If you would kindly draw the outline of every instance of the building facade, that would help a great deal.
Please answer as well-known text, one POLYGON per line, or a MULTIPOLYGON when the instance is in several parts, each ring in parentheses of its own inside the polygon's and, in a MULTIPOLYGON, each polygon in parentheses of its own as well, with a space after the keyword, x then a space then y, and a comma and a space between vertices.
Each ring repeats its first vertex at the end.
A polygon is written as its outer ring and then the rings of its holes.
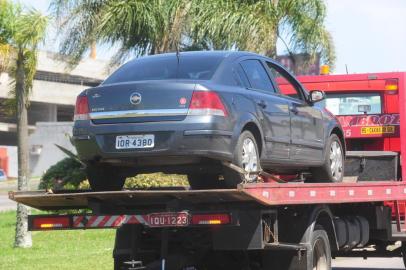
MULTIPOLYGON (((37 72, 33 84, 33 88, 29 98, 30 102, 30 106, 28 110, 28 118, 30 138, 30 165, 32 176, 39 176, 51 165, 63 158, 63 155, 56 154, 55 159, 49 156, 60 151, 53 144, 62 142, 67 139, 68 144, 64 146, 70 147, 69 142, 66 137, 65 133, 71 129, 76 98, 79 93, 85 89, 97 85, 112 71, 108 69, 107 61, 89 58, 81 62, 73 69, 69 69, 67 62, 60 58, 57 54, 48 52, 39 52, 37 72), (58 123, 54 125, 49 123, 58 123)), ((8 171, 10 177, 17 177, 16 165, 17 161, 14 154, 17 143, 16 128, 16 116, 10 113, 7 105, 10 98, 9 93, 12 81, 7 73, 0 73, 0 147, 7 148, 10 153, 8 163, 10 167, 8 171)))

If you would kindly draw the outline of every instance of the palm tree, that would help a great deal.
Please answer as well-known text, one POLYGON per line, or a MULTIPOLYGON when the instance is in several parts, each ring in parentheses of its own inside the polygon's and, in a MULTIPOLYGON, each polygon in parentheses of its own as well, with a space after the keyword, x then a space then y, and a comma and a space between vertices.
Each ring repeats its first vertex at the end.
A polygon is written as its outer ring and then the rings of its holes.
POLYGON ((132 54, 136 56, 193 48, 230 49, 248 50, 274 57, 276 56, 276 44, 278 39, 282 41, 291 55, 302 52, 315 56, 319 53, 325 63, 332 65, 335 59, 332 39, 324 25, 326 14, 326 8, 323 0, 164 0, 134 0, 130 1, 108 0, 54 0, 52 4, 56 17, 60 18, 60 24, 64 32, 61 53, 71 57, 73 65, 77 63, 83 56, 94 41, 105 44, 118 45, 119 49, 115 59, 120 61, 132 54))
MULTIPOLYGON (((5 0, 0 0, 0 7, 6 7, 12 16, 2 16, 8 20, 2 20, 4 29, 7 29, 0 39, 2 47, 8 47, 7 53, 10 60, 8 68, 11 76, 14 80, 13 87, 10 92, 15 100, 17 117, 17 135, 18 157, 18 190, 28 190, 29 169, 28 158, 28 129, 27 108, 29 105, 28 98, 32 86, 37 64, 37 55, 38 45, 44 40, 48 18, 37 11, 32 9, 26 10, 5 0)), ((17 216, 15 242, 15 247, 29 247, 32 245, 31 234, 27 231, 28 227, 28 219, 29 209, 21 204, 17 204, 17 216)))
POLYGON ((326 14, 326 7, 323 0, 227 0, 206 0, 201 2, 203 6, 194 14, 195 22, 193 30, 196 40, 209 39, 220 48, 235 48, 257 52, 272 57, 276 57, 277 53, 276 45, 278 40, 282 41, 294 62, 293 54, 298 53, 307 53, 313 57, 320 55, 324 63, 333 66, 335 59, 333 40, 324 25, 326 14))

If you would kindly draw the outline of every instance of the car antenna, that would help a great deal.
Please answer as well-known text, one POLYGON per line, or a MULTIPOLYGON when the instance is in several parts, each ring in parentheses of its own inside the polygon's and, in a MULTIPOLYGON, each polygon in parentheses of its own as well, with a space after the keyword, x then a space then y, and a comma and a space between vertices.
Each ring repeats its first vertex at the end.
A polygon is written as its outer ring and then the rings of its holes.
POLYGON ((179 44, 176 45, 176 49, 177 65, 176 76, 178 79, 179 71, 180 59, 179 44))

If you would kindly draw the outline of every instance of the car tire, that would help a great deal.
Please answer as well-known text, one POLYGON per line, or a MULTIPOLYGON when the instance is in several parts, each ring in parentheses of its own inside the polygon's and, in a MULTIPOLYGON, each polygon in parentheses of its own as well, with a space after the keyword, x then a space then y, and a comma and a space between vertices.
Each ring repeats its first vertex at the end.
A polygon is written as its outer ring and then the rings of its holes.
MULTIPOLYGON (((250 131, 246 130, 240 134, 236 146, 234 150, 232 163, 248 171, 260 171, 261 167, 259 154, 258 145, 254 136, 250 131), (250 151, 245 151, 248 149, 250 151), (253 151, 255 152, 248 152, 253 151)), ((228 188, 236 188, 238 184, 246 180, 244 174, 239 173, 232 169, 224 166, 224 173, 223 173, 225 185, 228 188)), ((251 182, 255 182, 257 177, 255 176, 248 180, 251 182)))
POLYGON ((118 191, 122 189, 124 185, 125 181, 125 176, 120 175, 114 167, 107 165, 88 165, 86 169, 87 177, 92 191, 118 191))
POLYGON ((344 161, 345 157, 344 154, 344 150, 340 139, 336 134, 332 134, 328 140, 324 157, 324 164, 320 167, 315 168, 311 169, 312 177, 309 182, 331 182, 338 183, 343 181, 344 173, 344 161))

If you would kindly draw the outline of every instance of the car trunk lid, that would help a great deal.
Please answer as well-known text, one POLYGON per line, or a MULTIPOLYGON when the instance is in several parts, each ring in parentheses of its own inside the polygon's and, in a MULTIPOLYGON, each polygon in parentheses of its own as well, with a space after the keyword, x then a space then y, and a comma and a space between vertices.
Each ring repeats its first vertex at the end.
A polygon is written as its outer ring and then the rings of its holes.
POLYGON ((89 102, 90 118, 94 124, 99 124, 126 123, 165 121, 180 121, 186 118, 189 105, 195 86, 195 82, 178 82, 161 81, 157 82, 136 82, 107 85, 94 88, 88 90, 87 94, 89 102))

